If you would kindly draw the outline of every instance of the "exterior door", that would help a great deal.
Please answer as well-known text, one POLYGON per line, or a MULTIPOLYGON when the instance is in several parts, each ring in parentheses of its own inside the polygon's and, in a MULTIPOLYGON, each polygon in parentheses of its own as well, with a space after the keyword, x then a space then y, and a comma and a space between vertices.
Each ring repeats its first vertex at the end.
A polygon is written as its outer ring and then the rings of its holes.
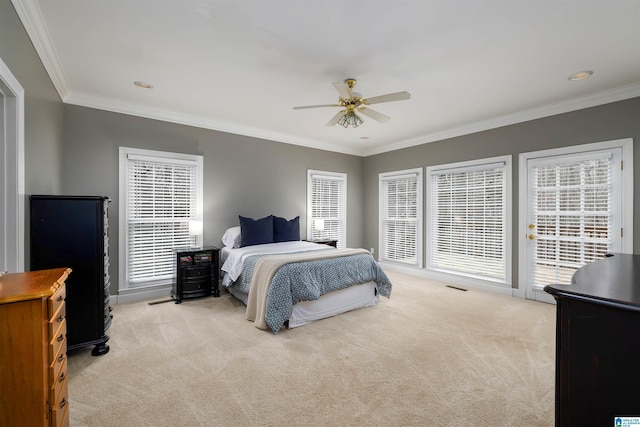
POLYGON ((526 298, 549 302, 554 299, 542 290, 546 284, 570 284, 574 272, 583 265, 602 258, 612 252, 623 252, 622 241, 623 232, 622 221, 622 148, 613 148, 601 150, 576 152, 567 154, 539 157, 529 157, 526 161, 526 230, 524 230, 526 266, 526 298))

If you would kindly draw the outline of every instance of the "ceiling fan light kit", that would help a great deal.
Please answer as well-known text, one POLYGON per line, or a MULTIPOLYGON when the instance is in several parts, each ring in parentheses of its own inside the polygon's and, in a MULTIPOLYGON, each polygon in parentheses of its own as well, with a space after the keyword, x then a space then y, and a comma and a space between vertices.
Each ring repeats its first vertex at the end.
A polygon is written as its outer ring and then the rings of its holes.
POLYGON ((293 109, 302 109, 332 107, 339 107, 346 108, 338 113, 325 125, 329 127, 338 124, 346 128, 350 126, 357 127, 364 123, 361 117, 356 114, 356 111, 365 115, 381 123, 389 122, 390 117, 369 108, 366 106, 379 103, 406 100, 410 99, 410 94, 406 91, 388 94, 365 99, 352 91, 357 82, 355 79, 347 79, 343 82, 334 82, 333 84, 339 94, 339 99, 337 104, 332 104, 314 105, 293 107, 293 109))
POLYGON ((348 111, 347 113, 342 116, 338 122, 338 124, 346 128, 350 126, 355 127, 353 128, 357 127, 363 123, 363 120, 353 111, 348 111))

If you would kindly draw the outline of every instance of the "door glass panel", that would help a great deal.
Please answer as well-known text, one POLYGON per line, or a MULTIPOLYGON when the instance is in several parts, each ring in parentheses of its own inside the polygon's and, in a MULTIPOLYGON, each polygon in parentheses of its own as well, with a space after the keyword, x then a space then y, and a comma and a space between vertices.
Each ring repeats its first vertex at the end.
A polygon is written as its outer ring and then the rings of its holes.
POLYGON ((604 257, 612 249, 613 169, 613 159, 610 153, 603 153, 599 156, 591 156, 581 160, 571 159, 534 162, 531 169, 533 179, 532 184, 534 239, 535 250, 532 266, 534 288, 541 289, 547 284, 569 284, 573 273, 579 268, 587 263, 604 257))

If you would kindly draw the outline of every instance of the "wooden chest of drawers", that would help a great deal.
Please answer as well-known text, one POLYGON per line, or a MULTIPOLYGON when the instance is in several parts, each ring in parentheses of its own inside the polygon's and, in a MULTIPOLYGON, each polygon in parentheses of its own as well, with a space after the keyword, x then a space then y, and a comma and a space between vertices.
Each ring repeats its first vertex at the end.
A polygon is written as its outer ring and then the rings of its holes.
POLYGON ((65 281, 71 270, 67 268, 54 269, 4 275, 0 278, 0 426, 69 426, 67 375, 66 308, 65 304, 66 292, 65 281))

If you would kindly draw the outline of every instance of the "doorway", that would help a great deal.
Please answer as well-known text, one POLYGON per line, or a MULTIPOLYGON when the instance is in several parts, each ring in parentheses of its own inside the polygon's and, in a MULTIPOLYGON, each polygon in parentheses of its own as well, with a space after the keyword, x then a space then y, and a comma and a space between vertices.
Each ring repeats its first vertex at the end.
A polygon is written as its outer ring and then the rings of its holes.
POLYGON ((0 271, 19 272, 24 271, 24 215, 25 193, 24 160, 24 91, 22 87, 0 58, 0 162, 2 169, 0 176, 0 213, 4 219, 0 224, 0 271))
POLYGON ((570 284, 574 272, 584 265, 602 258, 609 253, 633 253, 632 233, 633 216, 632 212, 633 190, 632 139, 628 139, 529 153, 522 153, 520 157, 520 266, 519 283, 524 285, 525 298, 554 303, 553 298, 542 290, 548 284, 570 284))

